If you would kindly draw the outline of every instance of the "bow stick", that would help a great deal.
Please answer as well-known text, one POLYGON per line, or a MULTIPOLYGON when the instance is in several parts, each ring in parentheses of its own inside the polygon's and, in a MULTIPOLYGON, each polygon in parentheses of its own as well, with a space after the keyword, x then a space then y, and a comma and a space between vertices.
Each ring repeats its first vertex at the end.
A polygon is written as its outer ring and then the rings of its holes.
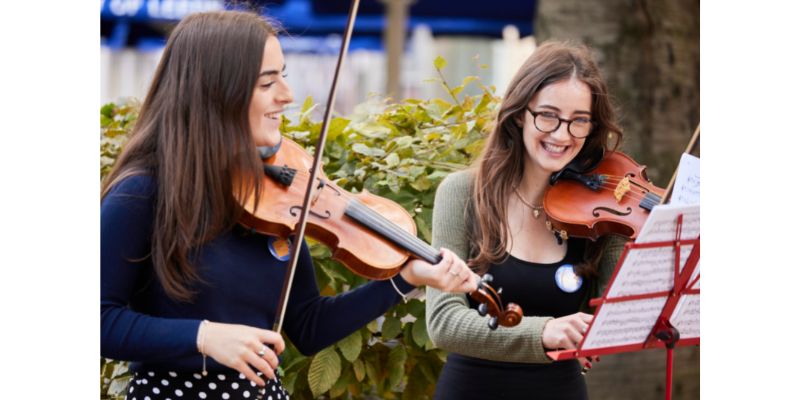
POLYGON ((276 314, 276 319, 272 330, 280 334, 283 322, 301 246, 303 239, 313 191, 317 185, 317 174, 322 157, 332 110, 334 104, 340 69, 348 49, 356 14, 360 0, 352 0, 348 18, 328 98, 323 119, 320 135, 315 150, 315 155, 311 169, 300 217, 296 225, 293 237, 296 243, 291 247, 292 253, 288 268, 285 277, 276 314))

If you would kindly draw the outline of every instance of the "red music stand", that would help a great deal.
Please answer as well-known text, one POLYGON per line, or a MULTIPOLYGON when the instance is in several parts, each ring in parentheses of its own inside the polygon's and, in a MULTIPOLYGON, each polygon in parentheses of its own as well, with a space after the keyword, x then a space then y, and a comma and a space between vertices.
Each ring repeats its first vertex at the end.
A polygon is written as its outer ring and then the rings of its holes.
POLYGON ((669 322, 681 302, 689 296, 697 295, 694 299, 699 299, 700 289, 696 287, 699 280, 699 273, 691 280, 699 261, 700 249, 700 238, 690 239, 681 239, 681 231, 683 223, 683 214, 679 214, 677 218, 675 240, 645 243, 627 243, 620 259, 617 264, 613 275, 602 297, 590 300, 590 305, 597 308, 595 316, 577 349, 552 351, 547 353, 550 358, 556 361, 577 358, 637 351, 655 348, 666 348, 667 354, 666 383, 666 399, 670 400, 672 395, 673 351, 675 346, 700 345, 699 331, 696 337, 681 339, 679 331, 669 322), (639 342, 607 346, 594 346, 589 349, 583 349, 584 345, 591 334, 595 324, 605 305, 614 305, 625 302, 633 302, 652 298, 658 305, 662 297, 666 299, 647 337, 639 342), (609 294, 624 262, 631 250, 655 248, 672 247, 674 251, 674 270, 673 287, 666 291, 611 297, 609 294), (681 246, 693 246, 682 270, 681 268, 681 246))

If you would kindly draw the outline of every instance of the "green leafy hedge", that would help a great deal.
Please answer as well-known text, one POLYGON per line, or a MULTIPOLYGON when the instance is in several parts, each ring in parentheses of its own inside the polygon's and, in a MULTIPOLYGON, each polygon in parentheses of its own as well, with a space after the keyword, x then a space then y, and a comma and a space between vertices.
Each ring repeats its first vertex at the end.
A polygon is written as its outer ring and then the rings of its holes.
MULTIPOLYGON (((350 116, 334 118, 330 124, 323 165, 326 175, 342 188, 356 192, 363 189, 398 202, 412 215, 417 225, 419 236, 427 242, 431 240, 431 214, 436 187, 447 174, 464 168, 478 155, 498 103, 493 87, 485 87, 476 76, 468 76, 457 86, 448 85, 440 71, 447 65, 443 58, 437 58, 435 65, 440 77, 434 83, 441 85, 448 95, 447 99, 406 99, 397 103, 374 97, 359 105, 350 116), (467 85, 477 85, 480 94, 474 96, 461 94, 467 85)), ((311 357, 304 357, 290 343, 282 358, 283 381, 293 399, 344 398, 424 399, 432 396, 436 381, 445 359, 445 352, 434 348, 428 336, 424 316, 424 303, 417 298, 392 308, 383 317, 311 357)), ((122 147, 136 115, 137 104, 122 105, 107 104, 101 110, 101 176, 108 172, 122 147)), ((316 267, 316 276, 323 295, 334 295, 364 283, 363 279, 330 258, 330 249, 309 240, 311 253, 316 267)), ((307 97, 294 121, 283 117, 282 130, 286 136, 310 149, 315 146, 322 124, 311 118, 317 105, 307 97)), ((122 363, 103 360, 101 384, 104 398, 123 397, 124 382, 129 378, 122 363)))

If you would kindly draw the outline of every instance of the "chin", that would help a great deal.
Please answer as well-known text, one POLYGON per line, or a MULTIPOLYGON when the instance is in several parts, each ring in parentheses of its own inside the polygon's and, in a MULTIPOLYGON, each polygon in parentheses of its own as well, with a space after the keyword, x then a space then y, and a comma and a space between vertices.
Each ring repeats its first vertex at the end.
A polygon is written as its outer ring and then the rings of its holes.
POLYGON ((281 137, 280 132, 275 131, 277 132, 262 133, 255 139, 255 143, 257 147, 268 146, 273 146, 277 145, 280 141, 281 137))

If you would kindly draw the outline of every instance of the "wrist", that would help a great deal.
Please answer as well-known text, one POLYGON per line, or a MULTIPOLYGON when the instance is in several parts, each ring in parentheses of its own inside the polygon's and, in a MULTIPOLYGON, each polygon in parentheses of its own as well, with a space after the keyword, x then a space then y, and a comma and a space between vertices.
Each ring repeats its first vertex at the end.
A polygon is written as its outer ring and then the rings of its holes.
POLYGON ((205 354, 205 338, 207 329, 206 329, 209 322, 208 320, 203 320, 199 322, 196 339, 196 345, 197 351, 201 353, 201 354, 205 354))
POLYGON ((419 295, 419 289, 407 280, 403 275, 401 270, 401 273, 394 276, 389 279, 390 282, 394 289, 404 302, 407 302, 411 298, 417 298, 419 295))
POLYGON ((197 338, 197 347, 198 351, 203 357, 202 373, 203 377, 207 375, 206 363, 207 359, 207 355, 205 345, 208 327, 210 323, 208 320, 202 320, 199 325, 198 329, 197 338))
MULTIPOLYGON (((417 287, 421 285, 421 282, 419 282, 417 277, 412 273, 410 268, 407 263, 401 270, 399 274, 398 274, 401 279, 402 277, 402 282, 409 286, 413 287, 412 289, 417 287)), ((399 281, 395 283, 400 283, 399 281)), ((400 281, 400 279, 397 280, 400 281)), ((414 261, 409 261, 412 262, 414 261)), ((409 291, 411 290, 406 290, 409 291)))

